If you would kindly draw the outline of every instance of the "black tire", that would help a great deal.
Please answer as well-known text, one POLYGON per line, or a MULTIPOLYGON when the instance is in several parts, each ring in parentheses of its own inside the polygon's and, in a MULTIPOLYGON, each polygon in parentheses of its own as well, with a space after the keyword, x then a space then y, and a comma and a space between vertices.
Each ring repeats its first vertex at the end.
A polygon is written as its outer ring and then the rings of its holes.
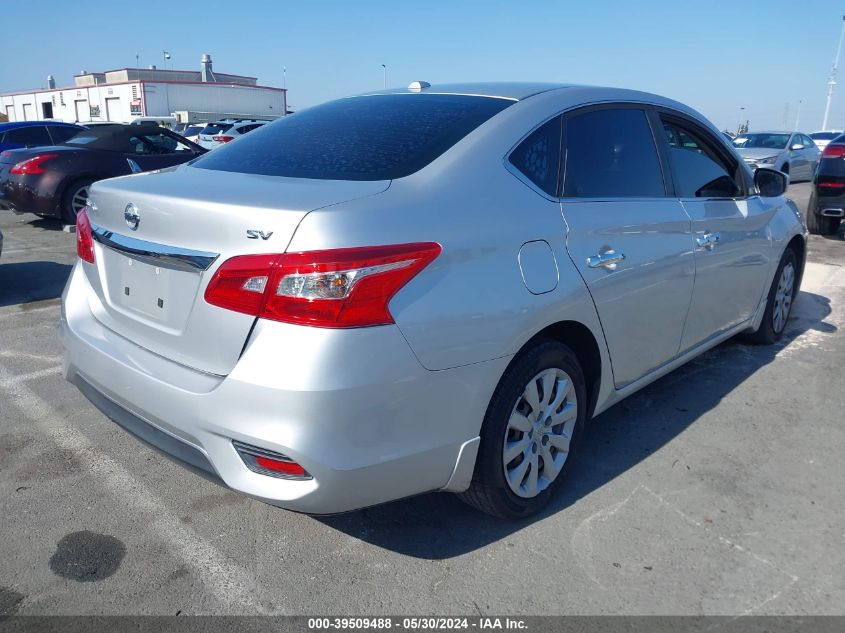
POLYGON ((74 198, 82 189, 87 188, 96 180, 93 179, 80 179, 71 183, 64 191, 61 202, 61 219, 66 224, 72 225, 76 223, 76 213, 73 202, 74 198))
MULTIPOLYGON (((577 356, 566 346, 554 340, 541 339, 536 344, 520 353, 503 375, 491 399, 482 425, 480 445, 472 481, 469 489, 459 495, 462 500, 485 513, 502 518, 515 519, 531 515, 544 507, 565 479, 567 466, 582 434, 585 425, 587 406, 585 379, 577 356), (523 392, 532 380, 544 370, 555 368, 565 371, 571 379, 577 407, 577 414, 565 460, 556 477, 536 496, 529 498, 517 496, 506 481, 503 453, 511 414, 523 401, 523 392)), ((560 384, 555 383, 556 390, 560 384)))
POLYGON ((793 303, 799 289, 798 264, 794 249, 786 248, 778 267, 768 294, 765 311, 761 325, 756 331, 747 335, 746 339, 755 344, 772 344, 778 341, 783 335, 793 303), (788 265, 792 265, 794 278, 790 302, 780 328, 776 326, 774 317, 776 304, 776 296, 783 272, 788 265))
POLYGON ((806 221, 809 232, 813 234, 826 236, 835 234, 838 230, 840 222, 840 218, 822 216, 819 212, 817 198, 815 191, 812 192, 808 206, 806 217, 806 221))

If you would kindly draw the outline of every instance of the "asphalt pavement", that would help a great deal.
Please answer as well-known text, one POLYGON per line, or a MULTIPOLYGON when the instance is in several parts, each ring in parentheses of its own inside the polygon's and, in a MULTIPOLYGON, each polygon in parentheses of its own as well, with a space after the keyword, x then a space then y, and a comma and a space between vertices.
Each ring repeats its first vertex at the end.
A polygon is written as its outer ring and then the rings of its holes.
MULTIPOLYGON (((74 237, 53 222, 1 212, 0 227, 5 236, 0 273, 0 614, 659 614, 845 614, 845 514, 842 491, 845 478, 842 372, 845 367, 845 239, 811 237, 807 273, 783 342, 769 348, 728 341, 594 419, 571 466, 568 483, 543 515, 512 524, 477 513, 447 493, 430 494, 344 515, 318 518, 270 507, 203 480, 151 450, 104 418, 61 375, 61 349, 56 337, 60 293, 75 258, 74 237)), ((789 190, 802 210, 806 207, 809 185, 799 183, 789 190)))

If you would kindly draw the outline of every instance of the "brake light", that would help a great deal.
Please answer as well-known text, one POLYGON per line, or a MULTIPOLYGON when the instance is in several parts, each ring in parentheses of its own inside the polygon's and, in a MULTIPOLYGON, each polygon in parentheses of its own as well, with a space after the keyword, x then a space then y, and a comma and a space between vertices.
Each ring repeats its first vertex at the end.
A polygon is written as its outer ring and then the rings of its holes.
POLYGON ((441 246, 435 243, 410 244, 290 253, 278 255, 250 255, 234 257, 223 263, 212 278, 205 292, 205 300, 212 305, 276 321, 331 328, 362 327, 394 323, 387 305, 396 293, 440 254, 441 246))
POLYGON ((234 136, 230 136, 218 135, 219 136, 214 136, 212 137, 213 141, 224 143, 234 140, 234 136))
POLYGON ((827 158, 845 158, 845 145, 835 144, 829 144, 822 150, 822 157, 827 158))
POLYGON ((46 170, 42 167, 43 163, 56 157, 56 154, 42 154, 18 163, 11 168, 9 173, 13 175, 35 175, 45 173, 46 170))
POLYGON ((95 263, 95 256, 92 232, 91 224, 87 212, 87 207, 78 212, 76 223, 76 234, 77 254, 80 259, 89 263, 95 263))
POLYGON ((825 188, 841 188, 845 187, 845 183, 841 182, 829 181, 818 181, 818 187, 825 188))

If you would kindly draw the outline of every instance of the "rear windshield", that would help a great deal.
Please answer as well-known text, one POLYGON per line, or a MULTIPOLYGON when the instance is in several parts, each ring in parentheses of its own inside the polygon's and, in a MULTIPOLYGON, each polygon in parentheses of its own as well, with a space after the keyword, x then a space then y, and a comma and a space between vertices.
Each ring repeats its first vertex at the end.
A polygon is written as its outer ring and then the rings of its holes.
POLYGON ((202 129, 201 134, 208 135, 220 134, 225 132, 232 128, 234 124, 228 124, 217 123, 206 125, 204 129, 202 129))
POLYGON ((193 166, 206 169, 302 178, 345 180, 386 180, 404 177, 427 165, 481 124, 513 103, 509 100, 477 96, 430 94, 397 94, 353 97, 322 104, 263 126, 234 143, 221 147, 193 162, 193 166))
POLYGON ((809 135, 813 140, 832 140, 836 138, 841 135, 841 132, 816 132, 809 135))
POLYGON ((200 131, 204 129, 203 126, 189 126, 184 129, 184 131, 180 133, 184 136, 192 136, 197 135, 200 131))

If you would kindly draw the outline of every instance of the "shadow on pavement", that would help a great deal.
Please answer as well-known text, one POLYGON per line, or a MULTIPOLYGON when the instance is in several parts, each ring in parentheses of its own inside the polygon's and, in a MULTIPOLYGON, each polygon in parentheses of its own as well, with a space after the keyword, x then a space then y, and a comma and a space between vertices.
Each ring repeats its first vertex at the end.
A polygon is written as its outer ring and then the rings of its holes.
POLYGON ((838 329, 824 320, 831 312, 829 298, 801 291, 783 340, 772 346, 745 345, 738 339, 731 339, 693 360, 613 407, 590 422, 581 445, 569 464, 567 480, 545 511, 538 515, 518 522, 502 521, 473 510, 452 494, 432 493, 342 515, 313 518, 328 526, 371 544, 412 557, 430 559, 448 559, 477 549, 518 532, 524 527, 563 510, 620 475, 657 451, 721 402, 726 395, 761 368, 775 360, 778 353, 798 337, 811 330, 830 335, 838 329))
POLYGON ((61 296, 72 266, 48 261, 34 261, 18 263, 0 263, 0 307, 57 298, 61 296))
POLYGON ((59 218, 38 218, 28 223, 33 227, 46 231, 62 231, 64 224, 59 218))

